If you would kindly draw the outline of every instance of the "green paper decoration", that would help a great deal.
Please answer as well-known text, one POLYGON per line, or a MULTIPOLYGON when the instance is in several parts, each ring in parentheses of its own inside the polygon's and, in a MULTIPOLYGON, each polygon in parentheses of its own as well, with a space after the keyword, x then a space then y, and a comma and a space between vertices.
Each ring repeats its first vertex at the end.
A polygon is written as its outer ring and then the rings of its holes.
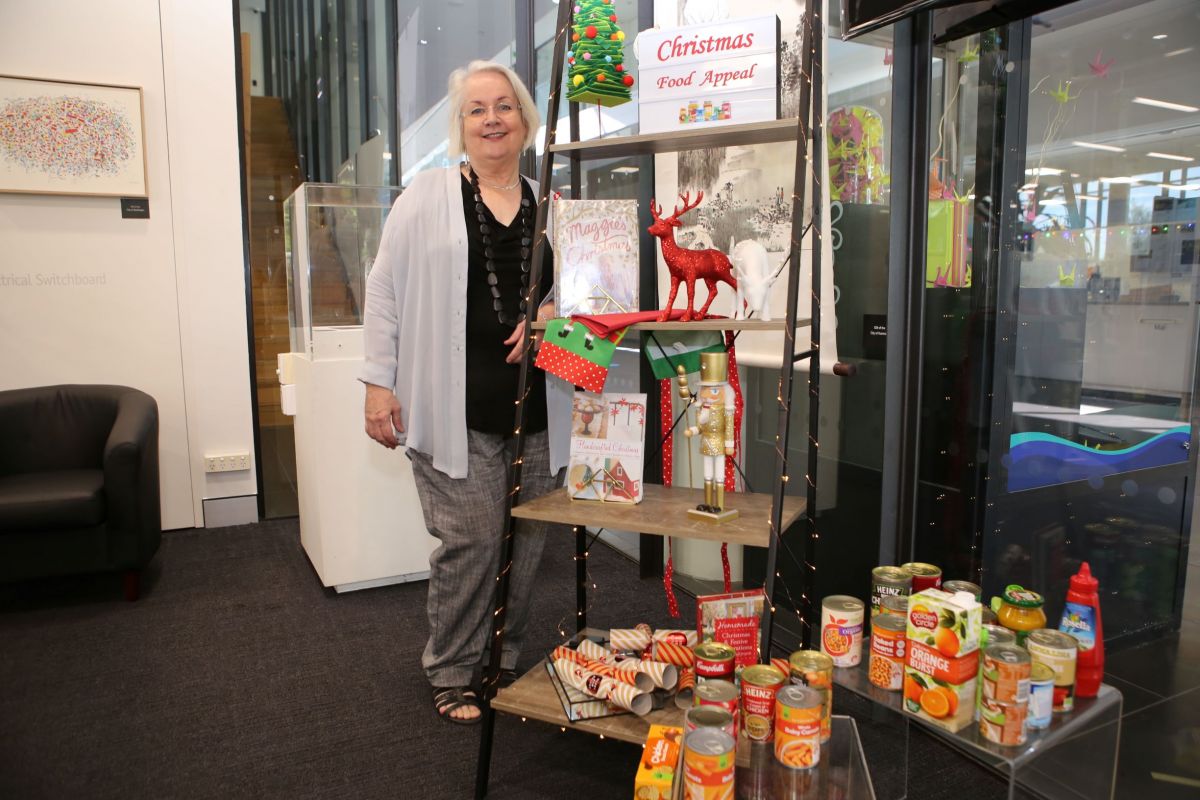
POLYGON ((623 49, 625 34, 617 25, 615 8, 611 0, 576 0, 576 11, 572 20, 573 41, 568 78, 567 100, 582 103, 594 103, 610 107, 629 102, 634 79, 625 69, 623 63, 623 49))

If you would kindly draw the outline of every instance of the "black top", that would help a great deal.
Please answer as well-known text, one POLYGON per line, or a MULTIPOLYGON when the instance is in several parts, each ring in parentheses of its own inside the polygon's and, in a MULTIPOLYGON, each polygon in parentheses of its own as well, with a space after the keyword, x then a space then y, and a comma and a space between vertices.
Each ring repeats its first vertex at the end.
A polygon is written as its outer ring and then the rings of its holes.
MULTIPOLYGON (((515 411, 521 363, 507 364, 504 360, 514 345, 503 344, 513 331, 511 326, 502 325, 493 306, 493 297, 488 283, 483 241, 475 207, 474 190, 467 176, 462 177, 462 192, 468 244, 467 315, 466 320, 466 415, 468 428, 486 433, 512 435, 515 411)), ((507 314, 516 316, 521 296, 521 261, 522 215, 519 209, 508 227, 500 224, 485 204, 484 214, 489 227, 498 286, 507 314)), ((539 369, 530 369, 527 381, 529 391, 524 416, 525 433, 536 433, 547 429, 544 373, 539 369)), ((539 302, 543 301, 553 284, 553 259, 548 242, 544 249, 539 302)), ((522 180, 523 196, 530 201, 529 229, 531 236, 535 225, 537 200, 529 184, 522 180)))

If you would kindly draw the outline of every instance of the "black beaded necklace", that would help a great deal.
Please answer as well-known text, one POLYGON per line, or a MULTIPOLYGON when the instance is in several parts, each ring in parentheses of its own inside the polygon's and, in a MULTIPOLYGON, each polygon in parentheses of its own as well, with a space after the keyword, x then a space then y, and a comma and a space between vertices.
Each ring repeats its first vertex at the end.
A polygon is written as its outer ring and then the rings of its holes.
POLYGON ((481 196, 479 179, 473 167, 468 166, 469 176, 474 193, 475 208, 484 249, 485 265, 487 272, 487 280, 493 299, 493 308, 501 325, 515 327, 524 316, 527 309, 526 293, 531 263, 531 254, 532 233, 530 223, 530 203, 522 191, 520 215, 522 228, 521 237, 521 286, 519 311, 516 316, 507 313, 500 294, 499 281, 494 260, 495 255, 490 235, 491 230, 487 220, 486 208, 481 196))

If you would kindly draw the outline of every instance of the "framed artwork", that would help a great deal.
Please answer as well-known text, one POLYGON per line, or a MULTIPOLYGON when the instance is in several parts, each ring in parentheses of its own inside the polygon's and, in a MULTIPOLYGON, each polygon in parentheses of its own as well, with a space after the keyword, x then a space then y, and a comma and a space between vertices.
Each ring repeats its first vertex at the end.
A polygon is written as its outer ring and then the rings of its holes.
POLYGON ((148 197, 142 89, 138 87, 59 81, 0 75, 0 192, 138 197, 148 197))

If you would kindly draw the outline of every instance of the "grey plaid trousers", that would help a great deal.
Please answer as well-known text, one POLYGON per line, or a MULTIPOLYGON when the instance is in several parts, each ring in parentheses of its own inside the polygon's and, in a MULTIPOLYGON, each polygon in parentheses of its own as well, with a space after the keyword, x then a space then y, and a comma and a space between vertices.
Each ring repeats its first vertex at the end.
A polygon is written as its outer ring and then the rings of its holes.
MULTIPOLYGON (((431 684, 436 687, 468 686, 481 662, 491 626, 501 542, 505 531, 504 508, 510 480, 509 468, 515 453, 515 439, 468 430, 468 476, 457 480, 435 469, 429 456, 410 449, 414 477, 427 529, 441 543, 431 555, 427 608, 430 637, 422 656, 422 665, 431 684)), ((548 528, 557 526, 520 519, 516 530, 501 667, 515 669, 528 618, 534 583, 548 528)), ((550 475, 548 437, 545 431, 525 437, 521 498, 524 502, 545 494, 561 484, 561 476, 550 475)))

